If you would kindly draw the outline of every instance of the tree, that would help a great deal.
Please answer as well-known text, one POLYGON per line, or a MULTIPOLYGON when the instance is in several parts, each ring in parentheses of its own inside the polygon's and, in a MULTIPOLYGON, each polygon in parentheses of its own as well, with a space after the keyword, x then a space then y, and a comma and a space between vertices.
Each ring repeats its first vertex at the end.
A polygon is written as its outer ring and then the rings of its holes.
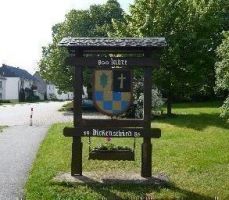
MULTIPOLYGON (((217 53, 219 60, 216 64, 215 66, 216 76, 216 83, 217 89, 218 91, 223 90, 227 92, 228 94, 229 90, 229 31, 225 31, 227 32, 223 32, 224 38, 222 42, 217 49, 217 53)), ((229 93, 222 107, 222 111, 221 116, 226 118, 229 122, 229 93)))
POLYGON ((136 0, 134 4, 130 8, 130 14, 125 14, 125 22, 113 22, 115 32, 109 35, 120 37, 126 36, 135 37, 145 37, 162 36, 166 38, 168 45, 163 52, 161 59, 161 68, 154 71, 153 79, 159 89, 161 89, 168 99, 167 106, 167 113, 172 114, 172 99, 176 96, 180 96, 183 98, 189 98, 198 91, 214 94, 213 90, 215 79, 214 72, 215 54, 215 50, 219 43, 221 38, 220 33, 225 27, 225 18, 223 14, 226 12, 226 1, 220 0, 216 1, 176 0, 136 0))
MULTIPOLYGON (((107 37, 108 30, 112 30, 112 19, 119 21, 123 20, 123 11, 119 4, 116 0, 108 0, 106 4, 100 5, 93 5, 87 10, 71 10, 65 17, 64 22, 54 25, 52 29, 52 43, 45 47, 43 46, 42 57, 39 63, 40 72, 42 77, 58 86, 59 89, 63 91, 72 91, 73 70, 70 66, 66 66, 65 62, 65 58, 68 56, 68 52, 64 49, 58 47, 58 43, 65 37, 107 37)), ((87 76, 85 84, 89 84, 89 75, 87 70, 85 73, 86 78, 87 76)))

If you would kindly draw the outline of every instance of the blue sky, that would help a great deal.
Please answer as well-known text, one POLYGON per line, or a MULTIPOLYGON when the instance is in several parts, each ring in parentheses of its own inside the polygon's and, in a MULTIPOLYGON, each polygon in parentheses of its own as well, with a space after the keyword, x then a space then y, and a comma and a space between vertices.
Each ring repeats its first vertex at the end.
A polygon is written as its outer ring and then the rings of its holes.
MULTIPOLYGON (((101 4, 106 2, 106 0, 0 0, 0 67, 2 63, 22 68, 27 70, 32 74, 37 68, 37 63, 41 56, 41 47, 48 44, 51 40, 51 27, 55 24, 63 20, 66 13, 72 9, 86 9, 93 4, 101 4)), ((122 8, 127 11, 130 3, 131 5, 135 0, 118 0, 122 8)))

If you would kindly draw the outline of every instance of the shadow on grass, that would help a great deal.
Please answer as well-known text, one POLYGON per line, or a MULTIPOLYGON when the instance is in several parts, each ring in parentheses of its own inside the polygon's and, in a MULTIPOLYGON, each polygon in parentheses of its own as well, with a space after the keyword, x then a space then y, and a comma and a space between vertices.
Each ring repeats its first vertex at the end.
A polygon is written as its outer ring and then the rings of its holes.
POLYGON ((182 108, 180 109, 189 108, 216 108, 216 109, 222 106, 223 102, 224 101, 209 101, 205 102, 192 102, 182 103, 178 103, 173 105, 173 108, 179 108, 177 109, 182 108))
MULTIPOLYGON (((123 196, 130 195, 136 199, 146 200, 149 199, 158 199, 154 197, 149 197, 148 193, 149 194, 151 194, 157 192, 159 193, 164 189, 173 193, 179 193, 181 199, 190 199, 209 200, 213 200, 216 198, 203 195, 177 187, 175 184, 155 178, 155 183, 148 184, 144 184, 136 183, 130 184, 129 181, 126 184, 124 179, 121 183, 114 183, 116 181, 120 181, 121 180, 111 179, 108 180, 103 179, 104 183, 97 182, 93 180, 88 180, 86 181, 91 181, 91 183, 73 183, 65 182, 57 183, 53 183, 51 184, 56 185, 71 189, 77 190, 77 186, 82 185, 80 186, 85 186, 90 189, 94 191, 96 193, 102 195, 104 199, 111 200, 120 200, 131 199, 131 197, 127 197, 125 198, 120 196, 119 194, 122 193, 128 193, 125 195, 121 195, 123 196), (106 182, 107 180, 109 182, 107 184, 106 182), (109 183, 110 181, 113 182, 113 183, 109 183)), ((163 194, 160 194, 160 199, 163 194)), ((176 197, 171 197, 172 200, 176 197)))
POLYGON ((212 126, 220 128, 229 129, 229 124, 219 117, 219 114, 215 113, 207 114, 209 113, 202 113, 198 114, 176 114, 169 118, 159 118, 156 120, 161 121, 162 121, 175 126, 180 127, 190 128, 195 130, 199 130, 200 131, 205 129, 209 126, 212 126))

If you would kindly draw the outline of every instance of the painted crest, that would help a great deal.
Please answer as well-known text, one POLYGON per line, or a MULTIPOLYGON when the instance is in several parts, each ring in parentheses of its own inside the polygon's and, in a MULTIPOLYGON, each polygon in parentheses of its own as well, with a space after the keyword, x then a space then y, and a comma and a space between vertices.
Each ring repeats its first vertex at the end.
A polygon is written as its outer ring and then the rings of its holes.
POLYGON ((132 83, 131 72, 130 70, 122 69, 96 69, 94 72, 94 80, 93 99, 95 107, 101 112, 107 115, 112 116, 118 115, 124 113, 128 109, 131 104, 132 98, 132 83))

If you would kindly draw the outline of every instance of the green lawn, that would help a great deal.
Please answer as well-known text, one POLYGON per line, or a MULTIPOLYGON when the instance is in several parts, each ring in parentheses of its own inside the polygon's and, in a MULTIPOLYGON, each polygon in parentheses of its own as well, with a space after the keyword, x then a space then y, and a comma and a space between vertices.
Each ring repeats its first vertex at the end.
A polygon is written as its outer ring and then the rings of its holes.
MULTIPOLYGON (((97 185, 78 185, 67 183, 56 183, 52 181, 53 177, 61 172, 70 172, 71 138, 65 138, 62 133, 63 127, 71 124, 56 124, 51 127, 47 137, 41 146, 29 178, 25 188, 25 193, 26 199, 46 199, 44 200, 53 199, 80 199, 84 200, 89 199, 147 199, 147 197, 152 197, 152 199, 215 199, 216 196, 219 199, 229 199, 229 124, 227 124, 218 117, 220 104, 214 103, 206 104, 180 104, 176 105, 174 111, 177 115, 172 118, 158 119, 153 122, 152 126, 162 128, 162 138, 153 140, 153 172, 155 175, 161 173, 166 174, 170 180, 170 184, 163 186, 152 185, 148 186, 136 185, 109 185, 105 186, 97 185)), ((87 160, 88 154, 88 141, 85 137, 84 142, 84 162, 83 167, 84 171, 116 171, 121 168, 124 174, 128 170, 140 173, 140 147, 142 140, 138 138, 136 148, 136 161, 132 162, 116 161, 91 161, 87 160)), ((119 143, 119 145, 133 145, 133 141, 129 139, 117 140, 113 140, 114 143, 119 143)), ((105 140, 103 139, 93 139, 92 142, 94 146, 105 140)))

